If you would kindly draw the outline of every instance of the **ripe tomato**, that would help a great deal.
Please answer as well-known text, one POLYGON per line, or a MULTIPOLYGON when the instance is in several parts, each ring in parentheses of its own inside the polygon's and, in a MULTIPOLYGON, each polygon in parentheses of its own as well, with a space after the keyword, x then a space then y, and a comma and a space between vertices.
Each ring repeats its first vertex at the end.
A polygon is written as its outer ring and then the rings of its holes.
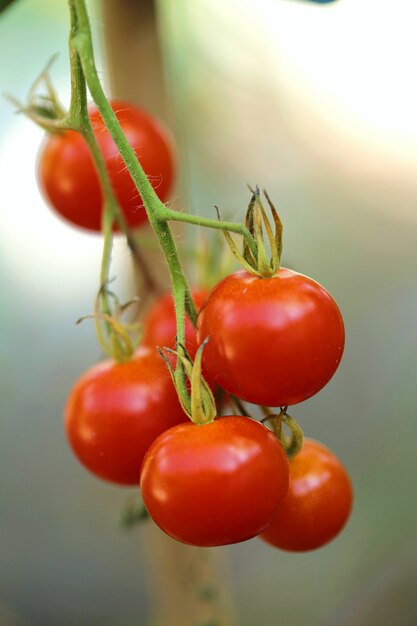
POLYGON ((89 369, 77 382, 70 393, 65 410, 65 422, 66 432, 73 451, 83 465, 96 475, 109 481, 125 485, 139 484, 140 468, 146 451, 155 438, 165 430, 188 419, 180 405, 167 368, 158 354, 146 347, 141 347, 132 360, 125 363, 118 363, 108 360, 89 369))
MULTIPOLYGON (((98 177, 87 146, 82 136, 73 130, 48 135, 39 158, 39 178, 42 190, 50 204, 60 215, 73 224, 94 231, 101 231, 102 194, 98 177)), ((173 181, 174 164, 172 147, 167 133, 157 121, 139 108, 115 99, 111 105, 127 138, 158 196, 163 201, 168 199, 173 181)), ((115 192, 128 225, 134 228, 147 220, 146 213, 132 179, 96 107, 89 106, 89 116, 115 192)))
POLYGON ((156 439, 147 452, 142 468, 140 484, 145 505, 152 518, 161 529, 178 541, 197 546, 217 546, 244 541, 262 532, 270 521, 274 512, 288 492, 288 462, 284 451, 278 439, 260 423, 242 416, 221 417, 204 426, 198 426, 190 422, 171 428, 156 439))
MULTIPOLYGON (((171 348, 175 348, 176 329, 176 320, 173 299, 171 294, 166 294, 158 299, 147 314, 143 322, 144 326, 144 334, 142 340, 142 345, 166 347, 171 348)), ((195 355, 197 349, 197 345, 195 329, 187 315, 185 319, 185 334, 186 338, 185 345, 191 357, 195 355)), ((203 290, 193 289, 192 294, 193 298, 198 310, 206 298, 207 292, 203 290)))
POLYGON ((345 468, 333 453, 320 443, 307 439, 301 451, 290 460, 290 487, 288 496, 283 505, 274 515, 268 527, 259 537, 275 547, 290 551, 308 551, 322 546, 334 538, 344 526, 350 514, 353 494, 350 480, 345 468))
POLYGON ((272 278, 260 278, 243 271, 229 275, 214 287, 200 311, 197 324, 197 338, 199 345, 206 337, 210 337, 203 354, 203 365, 209 376, 227 391, 249 402, 270 406, 284 406, 298 403, 317 393, 332 377, 341 359, 344 346, 344 326, 340 312, 335 302, 326 290, 312 279, 282 267, 272 278))

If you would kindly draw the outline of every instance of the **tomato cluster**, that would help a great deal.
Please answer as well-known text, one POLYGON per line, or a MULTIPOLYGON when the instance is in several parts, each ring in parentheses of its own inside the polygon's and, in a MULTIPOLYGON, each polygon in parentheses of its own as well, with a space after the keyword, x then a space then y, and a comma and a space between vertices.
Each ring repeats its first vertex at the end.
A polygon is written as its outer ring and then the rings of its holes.
MULTIPOLYGON (((241 415, 218 417, 212 423, 200 426, 191 422, 180 406, 169 372, 156 351, 156 346, 174 347, 176 328, 172 297, 168 295, 158 299, 145 318, 142 346, 131 361, 124 363, 105 362, 91 369, 80 378, 69 396, 66 411, 66 429, 73 450, 82 463, 99 477, 124 485, 140 485, 144 502, 150 515, 160 528, 179 541, 198 546, 215 546, 243 541, 258 536, 278 548, 294 551, 310 550, 324 545, 340 531, 349 516, 352 499, 351 483, 345 469, 332 453, 319 443, 307 440, 299 453, 288 461, 280 439, 261 423, 241 415)), ((210 293, 194 289, 193 294, 199 312, 197 330, 186 319, 186 345, 191 356, 205 339, 210 338, 203 354, 203 363, 212 381, 238 397, 262 405, 285 406, 299 402, 320 390, 334 373, 342 355, 344 342, 343 322, 336 304, 324 288, 311 279, 286 269, 280 269, 274 277, 267 279, 255 277, 240 271, 221 280, 210 293)))
MULTIPOLYGON (((86 371, 72 388, 65 411, 66 432, 73 451, 83 465, 100 478, 121 485, 140 485, 146 509, 159 527, 176 540, 198 546, 215 546, 239 542, 258 536, 270 544, 286 550, 301 551, 317 548, 331 540, 341 529, 349 516, 352 499, 351 483, 344 468, 329 450, 309 439, 295 457, 288 460, 278 429, 273 432, 262 423, 240 414, 218 417, 201 426, 191 421, 180 402, 169 371, 157 352, 157 346, 176 347, 176 318, 171 294, 158 299, 144 320, 142 345, 128 362, 108 360, 86 371)), ((196 329, 187 317, 185 321, 185 347, 191 360, 203 345, 202 373, 212 389, 221 388, 239 404, 241 400, 267 407, 287 407, 308 399, 328 383, 340 363, 344 347, 344 327, 341 314, 331 295, 317 282, 292 270, 274 267, 266 276, 239 270, 220 281, 209 293, 195 289, 192 294, 199 313, 196 329)), ((48 136, 39 161, 40 182, 45 194, 58 213, 75 225, 97 232, 101 228, 103 201, 100 183, 86 143, 80 133, 65 131, 48 136)), ((115 100, 110 104, 127 138, 160 199, 166 200, 173 183, 173 154, 167 134, 154 119, 136 107, 115 100)), ((147 219, 134 184, 97 109, 90 107, 88 116, 116 196, 128 227, 135 228, 147 219)), ((248 211, 247 224, 258 219, 248 211)))

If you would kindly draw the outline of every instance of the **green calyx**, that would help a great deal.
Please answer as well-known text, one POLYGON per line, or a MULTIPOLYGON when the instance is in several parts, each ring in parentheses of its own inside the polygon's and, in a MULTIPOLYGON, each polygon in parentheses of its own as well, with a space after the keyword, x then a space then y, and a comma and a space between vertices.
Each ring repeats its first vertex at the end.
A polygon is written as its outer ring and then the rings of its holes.
POLYGON ((288 457, 290 458, 296 455, 303 447, 303 433, 296 420, 287 413, 287 407, 282 407, 279 414, 272 413, 268 407, 262 407, 265 416, 261 421, 270 423, 275 434, 281 442, 288 457), (289 436, 284 431, 283 426, 286 426, 289 431, 289 436))
POLYGON ((265 278, 274 276, 280 266, 282 251, 282 240, 283 226, 276 210, 265 190, 264 194, 267 200, 274 224, 273 228, 262 203, 259 188, 256 186, 255 190, 251 189, 252 195, 245 218, 245 226, 252 237, 254 245, 250 246, 246 238, 243 241, 243 251, 239 251, 229 232, 223 231, 228 244, 232 252, 242 266, 250 273, 265 278))
POLYGON ((177 351, 166 348, 164 350, 174 355, 181 360, 186 377, 190 383, 190 392, 188 391, 185 377, 179 375, 179 369, 174 369, 161 348, 159 351, 169 370, 178 395, 179 400, 184 411, 193 422, 198 425, 207 424, 213 422, 217 414, 216 406, 213 394, 208 384, 205 380, 202 374, 202 360, 203 350, 207 342, 207 338, 197 351, 194 362, 191 359, 184 346, 180 344, 177 351))

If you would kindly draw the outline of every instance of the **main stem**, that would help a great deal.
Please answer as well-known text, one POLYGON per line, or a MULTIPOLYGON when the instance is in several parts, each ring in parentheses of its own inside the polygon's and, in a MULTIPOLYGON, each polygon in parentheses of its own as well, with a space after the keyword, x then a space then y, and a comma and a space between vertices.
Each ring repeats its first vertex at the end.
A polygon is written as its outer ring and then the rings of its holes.
MULTIPOLYGON (((145 282, 154 288, 153 280, 141 258, 127 226, 111 184, 104 160, 93 131, 88 113, 86 83, 78 51, 71 44, 73 38, 77 36, 80 25, 78 14, 74 4, 70 1, 70 17, 71 23, 70 36, 71 100, 69 116, 64 125, 77 130, 82 134, 87 144, 100 180, 104 201, 102 216, 103 250, 100 273, 100 312, 111 316, 111 308, 107 288, 109 277, 113 244, 113 227, 115 220, 126 234, 132 252, 143 270, 145 282)), ((100 320, 96 320, 97 335, 104 350, 119 361, 128 360, 131 356, 131 352, 110 325, 107 321, 105 325, 110 341, 110 345, 101 331, 100 320)))
MULTIPOLYGON (((71 82, 71 98, 68 126, 75 128, 82 134, 87 144, 100 180, 104 199, 104 204, 102 216, 103 249, 100 273, 100 292, 99 297, 101 304, 101 309, 104 314, 111 315, 111 308, 106 288, 110 269, 113 238, 113 223, 118 212, 118 205, 110 182, 102 155, 94 135, 88 113, 86 84, 78 52, 71 46, 71 42, 78 32, 79 24, 78 15, 74 6, 70 1, 70 19, 71 23, 69 48, 70 52, 71 82)), ((110 353, 121 361, 124 357, 123 346, 118 338, 114 334, 110 325, 106 323, 107 336, 112 337, 111 346, 109 346, 100 329, 100 321, 96 320, 97 335, 100 343, 105 351, 110 353)))
MULTIPOLYGON (((134 152, 121 129, 114 113, 103 91, 95 65, 92 41, 91 30, 84 0, 69 0, 71 12, 75 11, 77 18, 77 24, 76 33, 71 35, 70 47, 77 52, 81 65, 83 74, 90 92, 104 121, 141 196, 150 223, 161 245, 168 267, 170 276, 177 323, 177 344, 185 344, 185 313, 186 309, 192 323, 196 323, 197 311, 185 276, 180 263, 176 245, 168 225, 161 212, 164 207, 155 193, 138 161, 134 152)), ((185 375, 181 360, 177 358, 176 375, 176 381, 179 388, 185 390, 185 375)))

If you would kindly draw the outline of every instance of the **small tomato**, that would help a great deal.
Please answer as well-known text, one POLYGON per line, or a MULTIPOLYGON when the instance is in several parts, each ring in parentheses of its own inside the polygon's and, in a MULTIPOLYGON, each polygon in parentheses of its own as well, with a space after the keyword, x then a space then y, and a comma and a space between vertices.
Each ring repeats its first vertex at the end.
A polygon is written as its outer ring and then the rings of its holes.
MULTIPOLYGON (((40 184, 46 198, 58 214, 74 225, 93 231, 101 231, 103 199, 99 179, 87 145, 83 137, 77 131, 62 131, 47 136, 38 159, 38 171, 40 184)), ((168 134, 159 122, 138 107, 119 100, 114 100, 110 103, 120 125, 157 194, 162 201, 168 200, 174 176, 174 161, 172 145, 168 134)), ((133 181, 96 107, 93 105, 89 107, 89 117, 115 193, 128 225, 134 228, 147 221, 147 215, 133 181)))
POLYGON ((190 422, 178 425, 165 432, 154 441, 144 459, 140 483, 144 502, 149 513, 157 525, 165 532, 179 541, 196 546, 214 546, 234 543, 250 539, 264 530, 270 521, 275 511, 288 492, 288 462, 280 441, 262 424, 246 417, 238 416, 220 417, 210 424, 198 426, 190 422))
POLYGON ((306 399, 318 392, 331 379, 339 364, 344 350, 344 327, 342 317, 334 300, 322 286, 310 278, 282 267, 272 278, 260 278, 243 271, 239 271, 226 277, 213 288, 200 311, 197 324, 197 339, 199 344, 209 338, 203 354, 203 366, 212 380, 230 393, 252 403, 274 407, 293 405, 306 399))
POLYGON ((101 478, 121 485, 134 485, 139 483, 141 465, 146 451, 155 438, 165 430, 188 419, 180 405, 168 369, 158 354, 146 347, 141 347, 130 361, 123 363, 118 363, 108 360, 93 367, 83 374, 70 392, 65 411, 65 426, 68 439, 75 454, 82 464, 93 473, 101 478))
POLYGON ((346 523, 351 511, 353 496, 351 482, 345 469, 336 456, 323 445, 312 440, 306 440, 301 451, 290 460, 290 486, 288 496, 280 509, 276 511, 268 527, 260 536, 266 542, 278 548, 290 551, 306 551, 318 548, 329 542, 339 533, 346 523))

